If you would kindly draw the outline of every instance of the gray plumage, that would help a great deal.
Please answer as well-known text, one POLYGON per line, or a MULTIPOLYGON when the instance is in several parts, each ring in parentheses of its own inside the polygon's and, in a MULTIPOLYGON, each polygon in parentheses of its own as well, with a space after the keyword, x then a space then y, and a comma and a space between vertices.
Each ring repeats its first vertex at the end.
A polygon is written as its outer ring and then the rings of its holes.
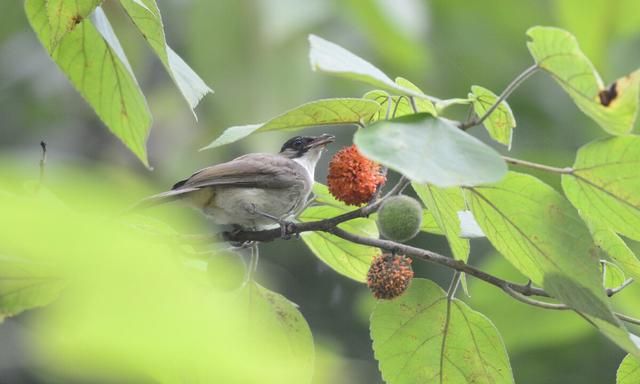
POLYGON ((278 225, 275 219, 283 220, 300 212, 309 198, 314 180, 314 170, 326 143, 334 141, 332 136, 324 135, 317 138, 296 138, 289 140, 278 154, 258 153, 244 155, 228 162, 204 168, 196 172, 188 178, 175 184, 171 190, 148 197, 139 203, 135 208, 144 208, 173 201, 180 200, 199 210, 222 226, 227 224, 250 228, 257 228, 278 225), (301 139, 306 140, 303 145, 297 145, 301 139))

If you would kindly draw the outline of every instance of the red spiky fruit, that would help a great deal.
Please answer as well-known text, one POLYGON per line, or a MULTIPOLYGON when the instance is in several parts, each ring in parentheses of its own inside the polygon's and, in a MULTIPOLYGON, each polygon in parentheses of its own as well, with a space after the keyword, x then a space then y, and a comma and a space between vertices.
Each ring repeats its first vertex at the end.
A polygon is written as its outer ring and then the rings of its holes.
POLYGON ((330 193, 337 199, 349 205, 361 205, 370 201, 373 197, 378 187, 386 181, 386 177, 381 173, 381 169, 379 164, 364 157, 359 151, 355 145, 351 145, 342 149, 334 155, 330 162, 327 180, 330 193))

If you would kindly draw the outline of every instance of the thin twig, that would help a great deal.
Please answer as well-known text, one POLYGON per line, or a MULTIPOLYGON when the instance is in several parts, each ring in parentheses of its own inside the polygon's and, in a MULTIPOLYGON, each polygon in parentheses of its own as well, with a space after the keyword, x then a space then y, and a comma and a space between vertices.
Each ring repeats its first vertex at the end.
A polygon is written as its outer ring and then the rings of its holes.
POLYGON ((410 105, 414 113, 419 113, 414 97, 409 97, 409 99, 410 105))
POLYGON ((482 116, 460 124, 459 128, 465 130, 477 125, 481 124, 487 118, 498 108, 501 103, 509 97, 512 92, 539 69, 538 65, 534 64, 525 70, 516 77, 504 90, 500 95, 496 101, 482 116))
POLYGON ((45 168, 47 155, 47 145, 45 141, 41 141, 40 144, 41 150, 42 148, 42 153, 41 158, 39 164, 39 182, 37 188, 38 191, 44 183, 45 172, 45 168))
POLYGON ((630 278, 626 280, 619 286, 614 288, 610 288, 606 289, 606 293, 608 297, 610 297, 616 294, 621 291, 629 285, 634 281, 632 278, 630 278))
MULTIPOLYGON (((517 300, 532 306, 553 310, 572 310, 572 308, 564 304, 549 303, 533 299, 525 296, 515 291, 506 285, 503 289, 504 291, 517 300)), ((640 320, 624 314, 617 312, 613 312, 616 317, 620 320, 633 324, 640 325, 640 320)), ((613 292, 612 294, 617 293, 622 289, 627 286, 623 284, 619 287, 620 289, 613 292)), ((574 310, 584 318, 591 322, 584 314, 578 311, 574 310)))
POLYGON ((453 299, 461 280, 462 274, 462 273, 458 271, 454 271, 454 275, 453 276, 449 287, 447 291, 447 298, 449 301, 453 299))
POLYGON ((566 167, 562 168, 550 166, 528 161, 504 156, 501 157, 508 163, 511 164, 530 168, 544 171, 553 173, 564 174, 574 174, 574 169, 570 167, 566 167))
POLYGON ((456 260, 440 254, 427 250, 387 240, 359 236, 336 227, 324 231, 344 239, 359 244, 366 245, 431 262, 468 274, 502 289, 503 286, 507 285, 517 292, 527 296, 534 296, 549 297, 549 294, 542 289, 528 285, 522 285, 507 281, 480 270, 460 260, 456 260))

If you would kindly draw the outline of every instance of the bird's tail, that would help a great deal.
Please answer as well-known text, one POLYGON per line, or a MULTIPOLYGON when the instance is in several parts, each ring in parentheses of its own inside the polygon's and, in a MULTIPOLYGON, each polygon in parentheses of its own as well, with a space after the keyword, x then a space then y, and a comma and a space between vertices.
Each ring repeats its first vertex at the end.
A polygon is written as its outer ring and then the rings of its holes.
POLYGON ((138 211, 174 201, 178 200, 184 197, 185 194, 197 190, 196 188, 184 188, 182 189, 177 189, 164 192, 153 195, 145 198, 141 200, 134 204, 126 210, 126 213, 133 213, 138 211))

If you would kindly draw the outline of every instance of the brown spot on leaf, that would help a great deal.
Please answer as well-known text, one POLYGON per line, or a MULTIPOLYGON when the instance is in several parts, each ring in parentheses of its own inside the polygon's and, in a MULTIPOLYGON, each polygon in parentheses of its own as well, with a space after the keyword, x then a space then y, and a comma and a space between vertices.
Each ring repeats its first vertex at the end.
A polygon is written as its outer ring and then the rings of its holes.
POLYGON ((598 94, 600 102, 603 106, 609 106, 612 101, 616 98, 618 94, 617 89, 617 82, 615 82, 611 84, 611 85, 608 89, 604 89, 599 92, 598 94))
POLYGON ((67 28, 67 31, 71 31, 79 24, 83 21, 83 17, 79 14, 74 14, 69 20, 67 28))

